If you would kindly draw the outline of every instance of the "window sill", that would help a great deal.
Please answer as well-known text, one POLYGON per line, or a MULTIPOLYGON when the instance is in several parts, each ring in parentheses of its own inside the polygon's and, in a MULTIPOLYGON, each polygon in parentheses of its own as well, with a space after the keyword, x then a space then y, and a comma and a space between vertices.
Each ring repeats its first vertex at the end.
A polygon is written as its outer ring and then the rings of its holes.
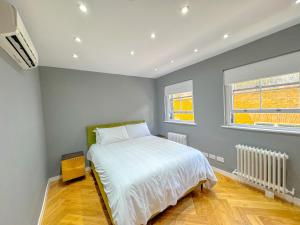
POLYGON ((177 121, 168 120, 163 122, 168 123, 177 124, 184 125, 188 125, 194 126, 198 125, 194 122, 191 122, 177 121))
POLYGON ((253 131, 264 132, 276 133, 287 134, 300 135, 300 129, 298 130, 282 128, 278 128, 262 127, 264 126, 260 127, 241 126, 233 125, 223 125, 222 128, 236 129, 241 130, 253 131))

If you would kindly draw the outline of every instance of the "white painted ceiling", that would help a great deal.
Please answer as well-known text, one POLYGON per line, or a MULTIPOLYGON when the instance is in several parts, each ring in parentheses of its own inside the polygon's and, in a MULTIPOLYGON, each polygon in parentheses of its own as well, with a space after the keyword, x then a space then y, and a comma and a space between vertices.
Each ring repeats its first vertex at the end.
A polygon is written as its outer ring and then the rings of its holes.
POLYGON ((293 25, 300 23, 300 4, 295 4, 295 0, 159 0, 83 0, 89 11, 85 14, 78 9, 79 4, 78 0, 8 0, 17 7, 28 31, 39 53, 40 65, 126 75, 155 78, 203 60, 293 25), (190 5, 189 13, 183 16, 180 11, 184 5, 190 5), (79 36, 83 41, 79 44, 74 41, 74 36, 79 36), (150 37, 151 32, 155 32, 157 37, 154 41, 150 37), (225 33, 231 34, 228 39, 222 40, 225 33), (75 53, 79 55, 78 60, 71 57, 75 53), (135 50, 135 56, 130 55, 131 50, 135 50), (192 50, 198 49, 197 54, 192 50))

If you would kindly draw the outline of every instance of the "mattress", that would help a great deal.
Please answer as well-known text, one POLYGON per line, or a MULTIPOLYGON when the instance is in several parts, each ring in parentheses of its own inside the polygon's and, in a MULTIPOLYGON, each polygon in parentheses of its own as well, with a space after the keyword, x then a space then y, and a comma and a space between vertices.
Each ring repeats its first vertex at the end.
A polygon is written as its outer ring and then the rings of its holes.
POLYGON ((202 180, 209 180, 205 184, 207 188, 211 188, 215 184, 217 180, 212 169, 205 156, 199 151, 191 147, 153 136, 147 136, 102 146, 104 145, 95 144, 91 146, 87 156, 89 160, 93 162, 95 169, 99 176, 108 200, 111 211, 114 224, 119 225, 135 225, 146 224, 153 214, 160 212, 171 205, 175 205, 179 199, 183 196, 186 191, 195 186, 202 180))

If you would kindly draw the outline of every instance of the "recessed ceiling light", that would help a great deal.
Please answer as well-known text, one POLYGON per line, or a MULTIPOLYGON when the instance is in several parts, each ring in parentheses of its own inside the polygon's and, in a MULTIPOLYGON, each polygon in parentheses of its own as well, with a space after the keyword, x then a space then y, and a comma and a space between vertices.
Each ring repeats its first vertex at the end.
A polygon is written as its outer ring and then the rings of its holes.
POLYGON ((174 63, 174 60, 171 60, 170 63, 174 63))
POLYGON ((198 50, 196 47, 194 50, 195 53, 199 51, 198 50))
POLYGON ((153 70, 156 72, 159 70, 156 68, 153 70))
POLYGON ((87 8, 85 4, 81 2, 79 5, 79 9, 83 12, 86 13, 87 12, 87 8))
POLYGON ((150 35, 151 39, 155 39, 156 38, 156 34, 154 33, 155 32, 151 33, 151 37, 150 35))
POLYGON ((189 6, 185 6, 181 9, 181 13, 184 15, 187 14, 189 10, 189 6))
POLYGON ((300 0, 296 0, 295 4, 296 2, 296 4, 300 4, 300 0))
POLYGON ((78 37, 76 37, 74 38, 75 42, 80 43, 83 41, 78 37))
POLYGON ((229 34, 227 33, 223 35, 223 39, 227 39, 229 36, 229 34))
POLYGON ((130 54, 133 55, 135 54, 135 51, 131 50, 133 51, 130 51, 130 54))
POLYGON ((73 54, 73 58, 76 59, 78 58, 78 55, 77 54, 73 54))

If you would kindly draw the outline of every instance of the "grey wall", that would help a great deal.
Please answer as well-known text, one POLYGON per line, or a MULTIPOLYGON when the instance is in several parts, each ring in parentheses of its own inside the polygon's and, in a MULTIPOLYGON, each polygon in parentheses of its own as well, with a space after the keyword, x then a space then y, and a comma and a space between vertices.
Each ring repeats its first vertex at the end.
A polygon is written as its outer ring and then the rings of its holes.
POLYGON ((30 225, 37 224, 38 217, 41 209, 43 197, 45 191, 47 179, 46 166, 46 151, 41 96, 38 69, 25 72, 4 52, 0 48, 0 144, 1 148, 0 167, 0 224, 11 225, 30 225))
POLYGON ((164 76, 156 80, 156 84, 158 100, 159 133, 165 134, 169 131, 179 132, 188 134, 188 140, 190 145, 207 152, 216 154, 225 157, 225 163, 212 162, 213 165, 226 171, 231 172, 236 168, 236 158, 234 146, 239 143, 270 148, 279 151, 287 152, 290 158, 288 161, 288 188, 295 187, 297 196, 300 197, 300 136, 237 130, 222 128, 224 115, 223 108, 223 70, 245 64, 297 50, 300 50, 300 24, 291 28, 272 35, 244 46, 204 61, 185 68, 164 76), (164 86, 187 80, 193 79, 194 92, 195 115, 197 126, 179 125, 164 123, 164 86))
POLYGON ((155 92, 155 81, 152 79, 132 77, 90 72, 74 70, 45 67, 41 67, 40 70, 45 122, 46 134, 48 166, 49 176, 57 176, 60 172, 60 159, 62 154, 82 150, 87 151, 86 136, 86 128, 88 125, 131 120, 146 120, 152 133, 156 133, 155 126, 156 101, 155 92))

